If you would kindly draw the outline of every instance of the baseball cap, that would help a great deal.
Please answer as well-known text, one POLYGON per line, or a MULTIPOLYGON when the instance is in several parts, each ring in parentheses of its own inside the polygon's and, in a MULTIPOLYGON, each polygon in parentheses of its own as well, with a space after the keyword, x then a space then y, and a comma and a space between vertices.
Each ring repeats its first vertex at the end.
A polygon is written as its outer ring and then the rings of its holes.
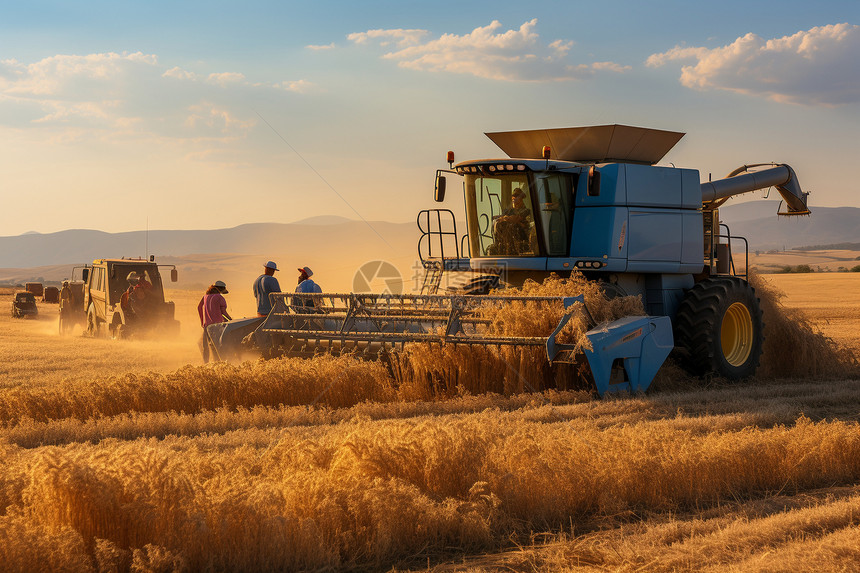
POLYGON ((308 267, 306 266, 304 267, 296 269, 300 272, 304 273, 309 277, 313 276, 313 271, 308 267))

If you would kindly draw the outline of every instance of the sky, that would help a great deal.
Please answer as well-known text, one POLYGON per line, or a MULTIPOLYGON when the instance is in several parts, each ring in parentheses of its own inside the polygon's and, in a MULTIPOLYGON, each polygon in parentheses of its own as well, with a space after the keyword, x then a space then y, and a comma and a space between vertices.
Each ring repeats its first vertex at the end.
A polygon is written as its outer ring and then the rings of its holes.
MULTIPOLYGON (((0 38, 0 236, 83 228, 115 232, 145 229, 213 229, 257 222, 289 222, 320 215, 402 222, 413 220, 418 209, 432 208, 433 179, 450 148, 459 160, 504 156, 483 132, 624 123, 688 133, 662 163, 698 169, 702 179, 721 177, 739 165, 771 161, 791 164, 814 206, 860 206, 856 167, 860 154, 860 4, 857 0, 706 2, 675 1, 417 2, 407 1, 149 2, 3 2, 0 38)), ((451 192, 444 206, 462 212, 462 196, 451 192)))

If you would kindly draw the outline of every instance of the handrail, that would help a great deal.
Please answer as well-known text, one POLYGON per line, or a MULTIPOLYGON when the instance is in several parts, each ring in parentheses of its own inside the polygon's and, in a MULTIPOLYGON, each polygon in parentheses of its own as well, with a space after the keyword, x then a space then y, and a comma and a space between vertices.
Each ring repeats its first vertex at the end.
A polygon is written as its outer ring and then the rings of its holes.
POLYGON ((447 258, 460 259, 460 247, 457 242, 458 238, 456 219, 453 212, 449 209, 425 209, 418 212, 416 220, 417 225, 421 234, 418 241, 418 252, 419 258, 423 265, 428 259, 439 258, 443 260, 447 258), (445 257, 445 236, 453 236, 454 257, 445 257), (444 231, 442 224, 442 213, 447 213, 450 217, 452 227, 452 231, 444 231), (433 257, 434 238, 438 240, 439 257, 433 257), (436 228, 434 229, 432 225, 431 214, 436 214, 436 228), (421 246, 427 244, 426 256, 421 246), (422 222, 422 214, 425 218, 422 222), (421 224, 426 222, 426 226, 421 224))
POLYGON ((724 238, 729 240, 729 252, 731 272, 732 276, 743 276, 744 280, 748 280, 749 272, 749 244, 746 238, 742 236, 733 236, 727 224, 723 223, 719 223, 720 228, 725 228, 726 232, 725 234, 720 233, 716 235, 716 238, 724 238), (734 258, 732 254, 731 241, 733 240, 742 240, 745 244, 745 266, 743 275, 737 273, 734 262, 734 258))

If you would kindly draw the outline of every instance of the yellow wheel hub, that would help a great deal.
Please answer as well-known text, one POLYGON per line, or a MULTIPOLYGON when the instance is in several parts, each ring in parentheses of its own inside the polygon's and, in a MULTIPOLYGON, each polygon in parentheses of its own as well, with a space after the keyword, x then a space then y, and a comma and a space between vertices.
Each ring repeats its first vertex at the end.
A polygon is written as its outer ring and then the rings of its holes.
POLYGON ((721 343, 725 359, 733 366, 738 367, 744 364, 749 357, 752 349, 754 332, 751 314, 744 303, 734 302, 727 310, 723 319, 721 329, 721 343))

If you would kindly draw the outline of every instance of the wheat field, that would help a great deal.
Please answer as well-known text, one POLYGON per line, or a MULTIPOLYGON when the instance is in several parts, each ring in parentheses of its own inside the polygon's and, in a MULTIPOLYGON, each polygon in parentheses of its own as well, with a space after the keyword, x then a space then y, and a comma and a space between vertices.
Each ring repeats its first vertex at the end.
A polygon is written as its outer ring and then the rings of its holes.
POLYGON ((657 380, 658 392, 593 400, 590 392, 559 388, 524 394, 479 357, 469 357, 485 386, 466 388, 469 369, 439 374, 430 358, 392 377, 384 365, 343 356, 200 365, 194 316, 199 293, 172 292, 184 330, 176 341, 108 341, 56 335, 56 306, 40 305, 40 319, 22 322, 0 314, 0 461, 0 570, 9 571, 260 571, 358 569, 613 571, 785 571, 860 570, 860 377, 856 368, 857 338, 850 325, 860 310, 860 295, 851 283, 805 283, 796 275, 793 282, 754 282, 767 299, 768 354, 757 379, 738 386, 690 379, 668 364, 657 380), (440 375, 460 377, 440 390, 440 375))

